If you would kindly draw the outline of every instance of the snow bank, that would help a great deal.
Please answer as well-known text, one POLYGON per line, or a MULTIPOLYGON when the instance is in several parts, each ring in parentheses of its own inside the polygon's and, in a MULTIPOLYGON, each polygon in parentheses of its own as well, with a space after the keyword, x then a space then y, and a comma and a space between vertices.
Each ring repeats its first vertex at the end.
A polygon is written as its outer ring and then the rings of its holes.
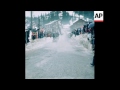
POLYGON ((75 37, 75 35, 72 36, 72 39, 77 40, 75 41, 79 43, 78 44, 83 46, 85 48, 89 50, 92 50, 91 46, 92 47, 90 43, 87 39, 87 34, 83 34, 79 35, 75 37))
POLYGON ((52 38, 48 37, 45 37, 41 39, 37 39, 33 40, 30 42, 25 46, 26 48, 25 47, 26 51, 28 51, 40 48, 44 47, 44 45, 50 42, 52 42, 52 38))

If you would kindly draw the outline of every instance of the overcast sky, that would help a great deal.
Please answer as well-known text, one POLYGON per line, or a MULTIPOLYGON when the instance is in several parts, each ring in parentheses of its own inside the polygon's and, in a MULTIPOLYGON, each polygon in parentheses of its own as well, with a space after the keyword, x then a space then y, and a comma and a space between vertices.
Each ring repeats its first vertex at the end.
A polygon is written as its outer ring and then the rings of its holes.
MULTIPOLYGON (((33 11, 33 16, 37 16, 36 17, 42 14, 46 14, 45 13, 47 14, 51 12, 49 11, 33 11)), ((25 11, 25 16, 30 17, 30 11, 25 11)), ((69 12, 70 15, 74 14, 73 13, 73 11, 66 11, 69 12)))

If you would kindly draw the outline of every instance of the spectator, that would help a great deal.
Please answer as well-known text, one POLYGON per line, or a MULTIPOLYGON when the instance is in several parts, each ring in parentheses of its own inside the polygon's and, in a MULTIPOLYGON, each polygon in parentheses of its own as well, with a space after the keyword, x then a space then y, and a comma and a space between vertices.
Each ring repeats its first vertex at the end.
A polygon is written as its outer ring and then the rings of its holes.
MULTIPOLYGON (((93 62, 90 64, 93 66, 95 66, 95 45, 94 43, 93 52, 94 50, 93 62)), ((94 38, 94 40, 95 40, 95 39, 94 38)))

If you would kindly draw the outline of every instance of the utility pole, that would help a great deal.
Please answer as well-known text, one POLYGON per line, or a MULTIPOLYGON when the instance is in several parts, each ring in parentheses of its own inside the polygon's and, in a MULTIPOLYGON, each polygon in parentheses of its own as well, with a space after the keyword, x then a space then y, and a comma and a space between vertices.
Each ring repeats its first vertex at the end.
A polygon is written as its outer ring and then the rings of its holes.
POLYGON ((26 42, 27 44, 27 33, 26 28, 25 30, 26 42))
POLYGON ((31 12, 31 31, 32 29, 32 10, 31 12))
MULTIPOLYGON (((31 12, 31 32, 32 30, 32 10, 31 12)), ((32 37, 32 39, 33 39, 33 38, 32 37)))
MULTIPOLYGON (((25 44, 27 43, 27 29, 25 25, 25 38, 26 36, 25 41, 26 41, 25 44)), ((26 22, 25 21, 25 23, 26 23, 26 22)))
POLYGON ((40 17, 38 15, 38 39, 39 37, 40 31, 39 33, 40 29, 40 17))

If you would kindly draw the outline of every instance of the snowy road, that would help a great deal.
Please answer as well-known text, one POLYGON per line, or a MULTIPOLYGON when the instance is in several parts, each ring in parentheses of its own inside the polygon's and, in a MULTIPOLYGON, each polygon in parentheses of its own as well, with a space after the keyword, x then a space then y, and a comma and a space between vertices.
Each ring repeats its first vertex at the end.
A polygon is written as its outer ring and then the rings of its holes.
POLYGON ((26 47, 26 52, 25 69, 25 78, 28 79, 94 79, 94 67, 90 66, 90 64, 92 61, 93 56, 93 52, 88 48, 84 47, 85 45, 84 43, 83 45, 83 40, 86 41, 80 36, 74 37, 74 35, 71 39, 69 38, 68 38, 66 34, 69 29, 64 27, 64 29, 62 29, 67 31, 64 34, 60 36, 58 41, 57 42, 53 42, 53 38, 47 38, 39 39, 33 42, 28 44, 26 47))

